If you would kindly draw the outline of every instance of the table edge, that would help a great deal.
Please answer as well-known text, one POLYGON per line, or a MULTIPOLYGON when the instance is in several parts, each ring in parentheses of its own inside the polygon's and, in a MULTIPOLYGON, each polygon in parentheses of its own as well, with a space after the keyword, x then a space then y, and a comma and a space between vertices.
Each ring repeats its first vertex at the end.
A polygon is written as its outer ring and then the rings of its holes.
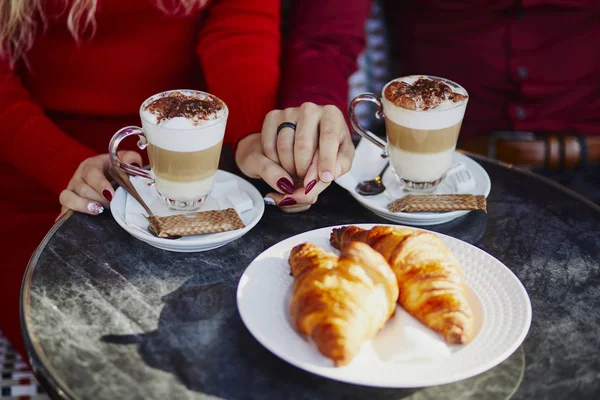
MULTIPOLYGON (((66 220, 75 213, 71 210, 66 213, 54 224, 34 251, 28 263, 22 280, 20 298, 20 319, 21 335, 23 339, 28 359, 34 373, 40 382, 48 392, 53 393, 59 398, 72 400, 76 398, 62 381, 53 374, 48 360, 39 344, 28 328, 27 316, 30 315, 30 292, 32 277, 38 260, 42 252, 49 241, 66 220)), ((535 172, 477 154, 460 150, 456 150, 474 159, 483 161, 503 167, 539 180, 582 202, 600 214, 600 206, 576 192, 558 183, 535 172)))
POLYGON ((19 309, 21 334, 24 344, 24 346, 29 363, 37 379, 52 399, 53 398, 67 399, 71 400, 77 398, 67 389, 67 385, 58 378, 58 374, 52 374, 52 369, 48 360, 44 352, 39 343, 28 327, 29 323, 27 318, 30 314, 30 292, 33 272, 40 256, 49 241, 68 218, 74 214, 74 211, 70 210, 59 218, 48 232, 32 254, 28 263, 22 280, 20 296, 20 311, 19 309))
POLYGON ((461 150, 456 150, 476 160, 478 159, 497 165, 531 177, 543 182, 584 203, 594 210, 600 213, 600 206, 577 192, 553 180, 542 175, 524 168, 508 163, 486 157, 482 155, 461 150))

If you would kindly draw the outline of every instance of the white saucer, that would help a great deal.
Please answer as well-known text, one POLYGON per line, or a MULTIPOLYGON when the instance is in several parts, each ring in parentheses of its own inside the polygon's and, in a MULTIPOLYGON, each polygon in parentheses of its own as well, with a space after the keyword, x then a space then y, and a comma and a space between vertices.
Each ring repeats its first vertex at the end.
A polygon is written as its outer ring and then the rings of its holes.
MULTIPOLYGON (((115 195, 111 203, 111 212, 116 222, 129 233, 136 238, 150 245, 164 250, 176 252, 200 252, 215 249, 243 236, 259 222, 264 212, 264 201, 259 191, 251 184, 245 180, 229 172, 218 170, 216 176, 215 191, 227 181, 236 181, 238 189, 246 193, 252 200, 254 208, 241 213, 240 217, 246 226, 241 229, 227 232, 184 237, 174 240, 155 237, 147 231, 146 226, 130 226, 126 221, 126 209, 128 194, 120 187, 116 190, 115 195)), ((206 202, 210 207, 206 209, 217 209, 219 203, 209 196, 206 202)), ((146 201, 146 197, 141 193, 142 197, 146 201)), ((198 211, 204 211, 203 207, 198 211)))
MULTIPOLYGON (((362 180, 372 179, 379 174, 388 161, 380 156, 382 150, 365 140, 361 140, 356 150, 356 155, 351 170, 345 175, 337 179, 336 183, 343 187, 363 206, 384 219, 405 225, 420 226, 436 225, 449 222, 466 214, 471 211, 431 212, 405 213, 407 212, 393 213, 387 210, 387 205, 394 200, 409 193, 400 191, 400 185, 397 181, 390 167, 383 176, 383 183, 390 189, 376 196, 361 196, 355 190, 356 184, 362 180)), ((455 152, 452 159, 453 165, 462 164, 469 173, 474 181, 474 187, 467 191, 458 191, 449 184, 449 179, 444 180, 435 190, 433 194, 471 194, 488 196, 491 189, 491 181, 486 171, 474 160, 459 152, 455 152)))

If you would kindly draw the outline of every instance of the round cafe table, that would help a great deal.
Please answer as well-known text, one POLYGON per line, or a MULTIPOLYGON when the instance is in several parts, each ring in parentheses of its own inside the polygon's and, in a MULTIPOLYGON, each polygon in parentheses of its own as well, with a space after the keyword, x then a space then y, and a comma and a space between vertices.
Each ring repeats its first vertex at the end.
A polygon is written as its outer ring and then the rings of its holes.
MULTIPOLYGON (((266 248, 293 235, 324 226, 359 223, 387 223, 359 205, 350 195, 333 184, 307 213, 289 215, 274 207, 268 207, 260 223, 245 236, 219 249, 201 253, 175 253, 162 251, 135 239, 119 227, 108 211, 97 217, 80 214, 67 214, 53 227, 31 258, 22 286, 21 311, 22 332, 32 367, 46 389, 54 397, 72 399, 397 399, 487 399, 600 398, 600 207, 538 176, 484 159, 476 158, 491 176, 492 190, 488 200, 488 214, 473 212, 447 224, 428 228, 469 242, 500 259, 520 278, 532 299, 533 317, 531 328, 522 346, 503 363, 481 375, 452 384, 419 389, 381 389, 341 383, 313 375, 284 362, 260 345, 243 325, 236 307, 236 289, 239 277, 252 260, 266 248)), ((267 189, 262 183, 254 182, 265 193, 267 189)))

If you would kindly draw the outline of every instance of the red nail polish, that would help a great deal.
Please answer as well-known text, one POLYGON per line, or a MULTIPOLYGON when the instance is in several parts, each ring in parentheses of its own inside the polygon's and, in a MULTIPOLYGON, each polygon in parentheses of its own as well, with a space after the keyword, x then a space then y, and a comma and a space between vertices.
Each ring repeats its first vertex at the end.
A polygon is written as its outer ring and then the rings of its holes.
POLYGON ((277 184, 278 188, 282 190, 284 193, 289 194, 293 194, 295 190, 293 183, 286 178, 280 178, 277 182, 277 184))
POLYGON ((294 205, 298 202, 292 198, 284 198, 278 205, 281 207, 294 205))
POLYGON ((141 166, 136 162, 131 163, 132 166, 139 168, 141 168, 141 166))
POLYGON ((112 196, 111 192, 107 189, 103 189, 105 190, 102 190, 102 195, 108 202, 112 201, 112 196))
POLYGON ((311 180, 307 185, 305 189, 305 194, 307 194, 313 189, 317 182, 317 180, 311 180))

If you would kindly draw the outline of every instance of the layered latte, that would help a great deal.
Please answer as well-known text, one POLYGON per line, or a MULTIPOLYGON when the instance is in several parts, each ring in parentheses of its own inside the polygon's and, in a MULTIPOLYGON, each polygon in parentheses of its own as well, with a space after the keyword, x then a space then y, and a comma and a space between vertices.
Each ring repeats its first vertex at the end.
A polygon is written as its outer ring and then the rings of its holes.
POLYGON ((188 209, 193 205, 201 203, 212 190, 219 161, 225 131, 227 116, 227 108, 221 100, 207 93, 183 90, 177 90, 159 94, 148 99, 142 106, 140 111, 143 127, 148 143, 148 154, 157 189, 165 201, 175 208, 188 209))
POLYGON ((393 80, 384 87, 381 100, 384 108, 389 157, 396 173, 401 179, 417 188, 433 186, 443 177, 450 167, 458 136, 468 100, 468 95, 464 88, 446 79, 427 76, 408 76, 393 80))

